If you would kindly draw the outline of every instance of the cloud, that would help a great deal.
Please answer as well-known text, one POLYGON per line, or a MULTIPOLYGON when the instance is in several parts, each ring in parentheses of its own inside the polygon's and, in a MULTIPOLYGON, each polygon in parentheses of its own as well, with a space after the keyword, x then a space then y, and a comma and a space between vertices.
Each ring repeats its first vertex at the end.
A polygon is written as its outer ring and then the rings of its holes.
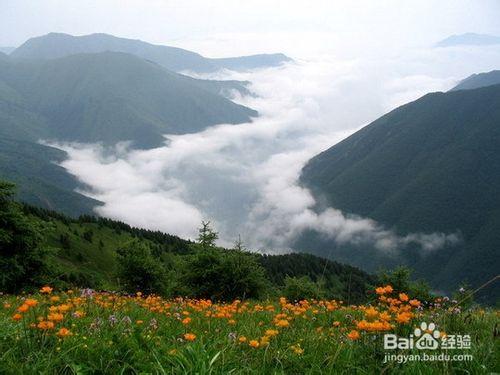
MULTIPOLYGON (((230 245, 240 233, 248 248, 286 251, 296 237, 305 230, 313 229, 340 243, 368 243, 381 250, 391 251, 412 243, 430 251, 460 240, 455 234, 431 233, 411 233, 405 236, 399 236, 370 219, 347 215, 332 207, 319 212, 314 211, 315 201, 310 192, 298 184, 301 168, 311 157, 334 144, 389 110, 429 91, 450 89, 459 79, 477 71, 477 61, 485 55, 483 50, 450 52, 440 50, 410 50, 390 58, 376 56, 364 59, 339 60, 331 56, 317 60, 301 61, 281 67, 239 73, 224 71, 211 76, 215 78, 248 80, 252 82, 251 88, 258 96, 237 99, 240 103, 257 109, 261 116, 252 123, 237 125, 221 124, 196 134, 166 135, 165 145, 152 150, 132 151, 124 143, 113 149, 105 149, 98 145, 61 144, 56 146, 67 151, 69 157, 61 165, 91 188, 85 193, 104 202, 104 206, 95 209, 99 214, 140 226, 194 238, 201 219, 210 219, 219 231, 222 245, 230 245), (461 66, 450 69, 450 65, 459 57, 461 66)), ((489 49, 480 64, 484 71, 496 67, 500 52, 489 49)))

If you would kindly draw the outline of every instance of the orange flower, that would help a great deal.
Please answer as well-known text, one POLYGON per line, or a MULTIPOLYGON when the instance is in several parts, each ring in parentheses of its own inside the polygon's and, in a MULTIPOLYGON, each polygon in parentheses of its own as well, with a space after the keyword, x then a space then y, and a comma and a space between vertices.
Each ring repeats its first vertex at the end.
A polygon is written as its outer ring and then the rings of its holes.
POLYGON ((379 315, 381 316, 379 316, 381 320, 385 321, 389 321, 391 320, 391 316, 388 312, 384 311, 384 312, 379 315))
POLYGON ((17 310, 19 312, 23 313, 28 311, 29 309, 29 305, 25 304, 21 305, 17 310))
POLYGON ((186 325, 190 323, 191 322, 191 318, 189 317, 187 317, 182 320, 182 324, 186 325))
POLYGON ((34 299, 26 299, 24 303, 28 306, 31 307, 33 307, 37 305, 38 303, 38 301, 34 299))
POLYGON ((404 293, 400 293, 399 295, 399 299, 404 302, 407 302, 409 299, 408 295, 404 293))
POLYGON ((415 299, 413 299, 409 301, 409 304, 414 307, 419 307, 421 303, 419 303, 421 302, 415 299))
POLYGON ((375 290, 377 294, 382 295, 386 293, 386 289, 383 287, 377 287, 375 290))
POLYGON ((143 320, 136 320, 136 324, 139 325, 143 324, 144 323, 143 320))
POLYGON ((50 299, 51 302, 58 302, 60 299, 60 297, 58 296, 51 296, 50 299))
POLYGON ((53 290, 54 289, 49 286, 45 286, 40 289, 40 291, 41 293, 50 294, 53 290))
POLYGON ((411 319, 412 318, 412 314, 407 312, 402 312, 404 313, 399 313, 396 318, 396 321, 399 323, 404 324, 408 323, 411 319))
POLYGON ((188 341, 194 341, 196 339, 196 335, 192 333, 188 333, 184 334, 184 339, 188 341))
POLYGON ((249 342, 249 346, 253 347, 254 348, 258 348, 259 346, 259 342, 256 340, 252 340, 249 342))
POLYGON ((57 322, 62 321, 64 319, 64 315, 59 313, 51 313, 47 316, 47 320, 57 322))
POLYGON ((240 336, 238 339, 239 342, 242 343, 246 342, 247 340, 248 339, 244 336, 240 336))
POLYGON ((265 331, 265 335, 268 336, 272 337, 278 335, 280 331, 272 329, 269 329, 265 331))
POLYGON ((17 313, 13 315, 12 318, 12 319, 17 321, 22 319, 22 315, 18 313, 17 313))
POLYGON ((61 327, 57 333, 57 336, 62 337, 66 337, 72 334, 69 329, 63 327, 62 329, 61 327))
POLYGON ((385 291, 385 292, 389 294, 393 292, 393 287, 390 285, 388 285, 384 287, 385 291))
POLYGON ((228 322, 229 325, 235 325, 236 323, 237 322, 233 319, 230 319, 228 322))
POLYGON ((338 321, 334 321, 333 323, 333 327, 339 327, 341 323, 338 321))
POLYGON ((354 340, 358 340, 360 337, 360 335, 358 331, 356 330, 352 330, 347 336, 349 339, 354 340))
POLYGON ((365 312, 366 317, 370 319, 373 318, 377 317, 378 313, 378 311, 374 308, 370 306, 365 312))
POLYGON ((55 325, 54 324, 53 322, 49 321, 42 321, 38 323, 37 326, 39 329, 46 330, 53 329, 55 325))
POLYGON ((279 327, 288 327, 289 325, 289 324, 288 320, 285 320, 284 319, 276 321, 275 325, 279 327))
POLYGON ((64 312, 68 311, 71 307, 71 305, 67 304, 62 304, 58 306, 57 307, 58 311, 60 312, 64 312))

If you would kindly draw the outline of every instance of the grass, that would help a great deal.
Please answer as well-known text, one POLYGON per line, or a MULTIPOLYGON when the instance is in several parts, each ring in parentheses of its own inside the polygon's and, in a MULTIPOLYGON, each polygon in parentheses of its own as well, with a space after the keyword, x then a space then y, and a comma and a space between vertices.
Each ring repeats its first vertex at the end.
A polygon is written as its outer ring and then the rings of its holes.
MULTIPOLYGON (((230 303, 213 303, 207 300, 174 299, 166 300, 156 296, 128 295, 90 291, 76 291, 54 292, 48 287, 33 295, 2 296, 0 310, 0 373, 11 374, 43 373, 78 374, 95 374, 147 373, 162 374, 191 373, 256 373, 370 374, 374 373, 435 374, 457 373, 476 374, 498 371, 498 340, 493 339, 498 311, 475 308, 460 311, 452 306, 450 301, 440 300, 425 307, 419 302, 379 287, 371 305, 346 306, 340 301, 303 301, 291 303, 282 298, 277 301, 234 301, 230 303), (472 354, 472 361, 398 362, 384 363, 383 334, 389 332, 407 338, 421 321, 434 322, 442 333, 471 335, 471 349, 449 350, 450 354, 472 354)), ((437 354, 434 350, 420 351, 416 350, 390 351, 402 354, 437 354)))

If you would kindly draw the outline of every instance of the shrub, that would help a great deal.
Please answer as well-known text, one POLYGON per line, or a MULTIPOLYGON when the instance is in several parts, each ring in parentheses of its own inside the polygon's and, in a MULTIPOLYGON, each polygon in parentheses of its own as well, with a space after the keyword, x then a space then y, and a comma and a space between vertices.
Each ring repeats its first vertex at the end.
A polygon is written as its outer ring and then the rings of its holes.
POLYGON ((12 197, 14 192, 14 185, 0 181, 0 290, 10 292, 20 290, 24 287, 28 286, 32 287, 42 284, 51 278, 52 272, 48 258, 50 250, 41 246, 42 238, 42 228, 27 216, 23 212, 18 204, 12 201, 12 197))
POLYGON ((209 298, 216 300, 228 300, 238 298, 257 298, 265 291, 268 282, 263 269, 258 263, 253 255, 243 252, 233 250, 229 251, 222 251, 214 249, 208 249, 192 255, 186 263, 186 267, 184 281, 189 287, 193 295, 198 297, 209 298))
POLYGON ((430 301, 433 297, 430 291, 429 285, 425 282, 421 280, 416 281, 412 281, 411 278, 412 271, 408 267, 400 266, 391 271, 384 271, 379 274, 380 285, 391 285, 395 291, 407 293, 411 298, 415 298, 424 301, 430 301))
POLYGON ((314 283, 309 277, 305 276, 299 278, 295 277, 285 277, 285 285, 283 289, 283 294, 288 300, 293 301, 297 301, 305 299, 319 299, 323 297, 324 293, 322 289, 318 283, 314 283))
POLYGON ((139 240, 135 240, 128 245, 117 250, 118 258, 118 276, 125 290, 129 292, 141 291, 147 293, 165 294, 168 286, 167 279, 167 273, 164 265, 152 256, 150 248, 139 240))

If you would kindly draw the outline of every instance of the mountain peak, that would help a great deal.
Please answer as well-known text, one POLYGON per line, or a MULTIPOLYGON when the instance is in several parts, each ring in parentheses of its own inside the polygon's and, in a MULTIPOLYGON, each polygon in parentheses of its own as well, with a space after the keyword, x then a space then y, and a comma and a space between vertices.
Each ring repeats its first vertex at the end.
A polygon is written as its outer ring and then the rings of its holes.
POLYGON ((112 51, 132 54, 141 58, 152 61, 166 68, 177 72, 184 71, 190 71, 204 73, 216 71, 223 68, 235 70, 260 68, 279 65, 292 60, 283 54, 266 54, 227 58, 207 58, 197 53, 176 47, 156 45, 135 39, 120 38, 109 34, 99 33, 77 36, 61 33, 50 33, 46 35, 32 38, 12 52, 12 57, 34 59, 52 59, 80 53, 97 53, 107 51, 112 51))
POLYGON ((477 74, 473 74, 463 80, 456 86, 448 91, 467 90, 474 89, 500 84, 500 70, 493 70, 493 71, 482 73, 477 74))
POLYGON ((471 46, 476 45, 491 45, 500 44, 500 37, 492 35, 486 34, 481 34, 470 32, 462 34, 453 35, 446 38, 438 42, 435 46, 438 47, 449 47, 465 45, 471 46))

